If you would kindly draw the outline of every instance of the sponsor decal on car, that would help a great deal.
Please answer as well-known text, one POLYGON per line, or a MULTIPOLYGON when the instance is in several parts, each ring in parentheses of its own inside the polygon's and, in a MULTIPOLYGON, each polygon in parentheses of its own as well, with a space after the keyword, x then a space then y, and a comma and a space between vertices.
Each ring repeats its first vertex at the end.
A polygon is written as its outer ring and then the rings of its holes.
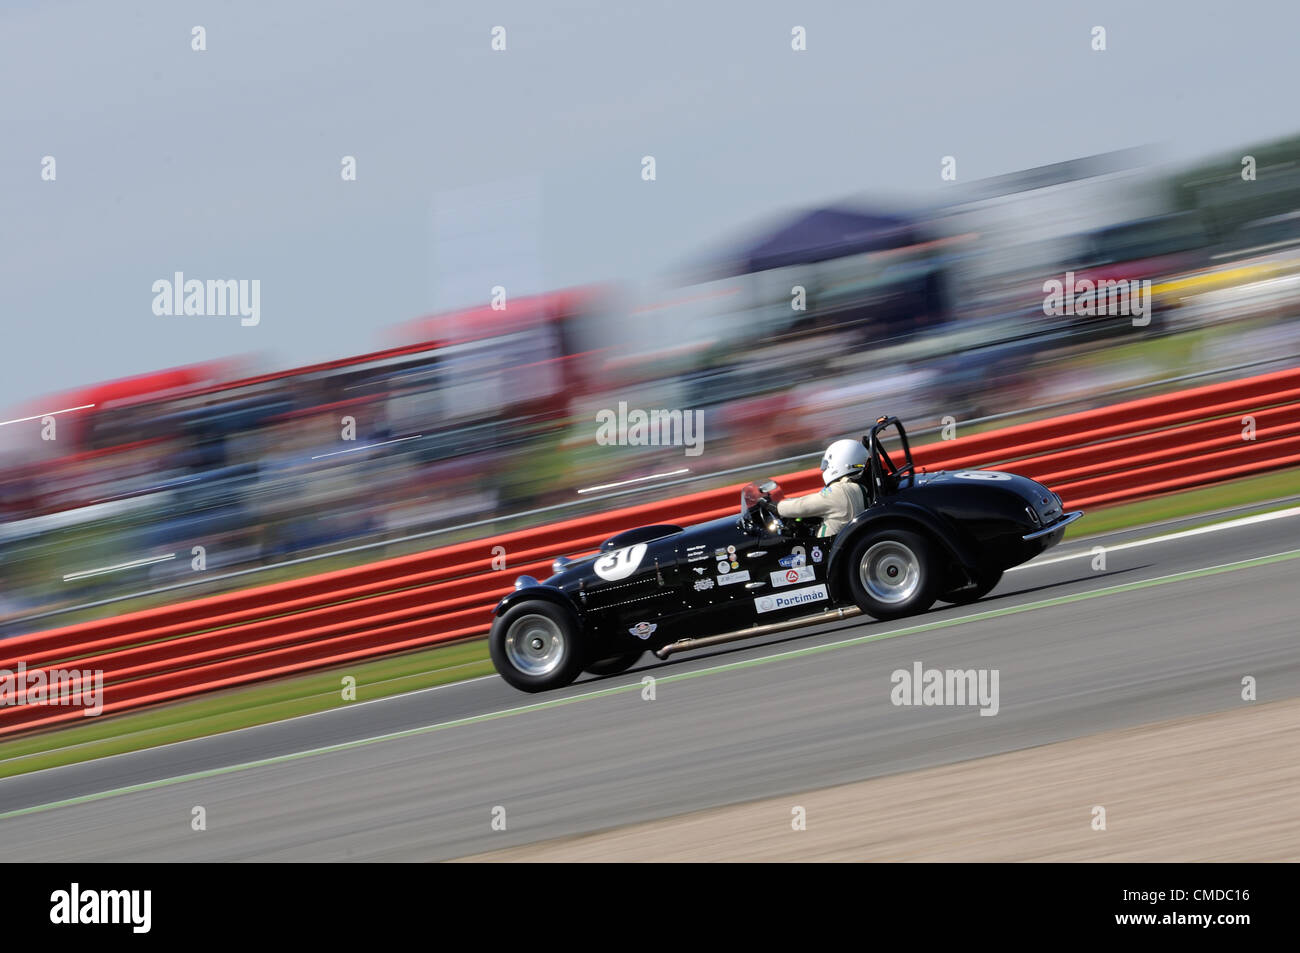
POLYGON ((593 569, 598 577, 607 581, 616 581, 630 576, 639 566, 647 550, 647 544, 641 543, 607 553, 597 558, 593 564, 593 569))
POLYGON ((705 578, 694 581, 694 591, 702 591, 714 588, 714 580, 711 578, 705 578))
POLYGON ((687 547, 686 551, 687 561, 692 563, 695 562, 703 561, 709 558, 708 554, 705 550, 705 544, 695 544, 687 547))
POLYGON ((714 554, 715 558, 720 559, 726 559, 728 556, 726 549, 722 548, 714 549, 714 554))
POLYGON ((793 553, 790 555, 782 558, 778 561, 780 566, 786 568, 801 566, 805 564, 805 556, 801 553, 793 553))
POLYGON ((817 585, 786 592, 761 596, 754 601, 757 613, 771 612, 829 599, 826 585, 817 585))
POLYGON ((727 573, 730 567, 729 562, 721 561, 717 563, 716 569, 718 573, 721 574, 727 573))
POLYGON ((628 630, 630 634, 644 640, 649 638, 657 629, 657 623, 643 622, 638 623, 628 630))
POLYGON ((822 550, 818 547, 813 547, 809 554, 813 563, 820 563, 823 557, 822 550))
POLYGON ((741 571, 720 575, 716 578, 719 585, 725 585, 749 581, 750 577, 748 570, 741 571))
POLYGON ((770 573, 771 585, 776 588, 803 582, 811 582, 815 580, 815 569, 810 566, 798 566, 787 569, 776 571, 770 573))
POLYGON ((733 571, 739 568, 739 563, 734 560, 730 562, 730 567, 733 571))

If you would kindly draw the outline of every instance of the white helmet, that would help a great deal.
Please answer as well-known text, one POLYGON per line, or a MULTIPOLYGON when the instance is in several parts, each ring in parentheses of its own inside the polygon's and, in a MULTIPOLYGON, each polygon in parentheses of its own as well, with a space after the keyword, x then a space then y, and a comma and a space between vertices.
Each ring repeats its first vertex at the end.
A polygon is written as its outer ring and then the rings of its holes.
POLYGON ((821 469, 824 483, 828 485, 839 478, 852 474, 856 474, 865 468, 868 460, 867 451, 860 441, 849 439, 842 439, 834 442, 826 449, 821 462, 821 469))

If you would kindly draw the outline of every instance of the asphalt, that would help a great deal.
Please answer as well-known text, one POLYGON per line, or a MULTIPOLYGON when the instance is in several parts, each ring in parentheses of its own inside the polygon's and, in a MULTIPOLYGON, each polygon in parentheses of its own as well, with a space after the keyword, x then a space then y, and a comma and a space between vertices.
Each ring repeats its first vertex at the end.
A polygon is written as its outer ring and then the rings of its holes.
POLYGON ((32 860, 436 860, 1004 752, 1107 730, 1240 706, 1242 677, 1255 678, 1260 701, 1300 696, 1300 519, 1297 515, 1107 551, 1105 569, 1095 568, 1091 550, 1179 532, 1189 523, 1149 527, 1064 545, 1012 573, 981 603, 890 623, 856 620, 643 664, 625 675, 583 681, 551 695, 523 696, 493 677, 465 682, 270 725, 0 780, 0 840, 12 856, 32 860), (891 703, 892 673, 920 662, 926 668, 997 669, 1001 704, 997 716, 981 716, 975 707, 902 707, 891 703), (206 831, 191 827, 196 806, 205 809, 206 831), (654 677, 653 700, 641 682, 654 677))

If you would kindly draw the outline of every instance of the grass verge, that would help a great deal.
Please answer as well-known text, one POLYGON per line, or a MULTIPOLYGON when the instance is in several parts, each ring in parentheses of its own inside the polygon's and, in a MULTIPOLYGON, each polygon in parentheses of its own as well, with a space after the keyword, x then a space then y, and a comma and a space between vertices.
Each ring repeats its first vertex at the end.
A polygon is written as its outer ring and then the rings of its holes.
POLYGON ((1117 505, 1090 512, 1066 530, 1065 539, 1079 538, 1167 520, 1183 518, 1243 506, 1259 505, 1260 511, 1288 506, 1287 499, 1300 496, 1300 470, 1288 469, 1130 503, 1117 505))

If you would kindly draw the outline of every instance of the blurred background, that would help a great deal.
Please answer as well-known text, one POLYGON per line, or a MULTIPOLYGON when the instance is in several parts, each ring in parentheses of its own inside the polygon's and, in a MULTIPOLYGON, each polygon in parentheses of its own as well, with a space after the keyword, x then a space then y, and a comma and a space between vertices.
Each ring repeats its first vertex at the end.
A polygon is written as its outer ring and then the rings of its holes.
POLYGON ((49 620, 55 610, 176 585, 208 591, 346 565, 528 524, 812 465, 827 440, 860 432, 879 413, 897 413, 918 434, 934 433, 951 416, 959 433, 1300 361, 1300 138, 1256 150, 1272 187, 1254 203, 1238 198, 1239 171, 1229 159, 1174 172, 1143 168, 1134 153, 1097 156, 976 183, 947 205, 884 210, 853 201, 796 213, 710 253, 654 286, 586 285, 412 320, 385 330, 382 349, 330 362, 276 370, 258 369, 254 358, 185 366, 42 397, 46 408, 86 408, 57 416, 58 439, 8 449, 0 475, 5 627, 10 634, 49 620), (1119 316, 1047 316, 1043 284, 1069 271, 1079 278, 1151 281, 1152 315, 1144 326, 1119 316), (700 412, 702 454, 686 455, 684 447, 613 445, 597 441, 598 415, 619 406, 700 412), (194 546, 203 546, 204 571, 195 573, 194 546))
POLYGON ((994 24, 974 10, 791 13, 779 4, 744 5, 744 20, 682 4, 595 18, 593 4, 571 0, 556 17, 516 4, 481 22, 464 10, 287 3, 252 12, 225 4, 27 7, 5 11, 0 47, 9 147, 0 159, 6 232, 1 289, 6 338, 0 431, 0 634, 10 635, 173 600, 331 569, 590 512, 813 466, 824 444, 891 412, 925 441, 950 417, 960 433, 1300 363, 1300 137, 1287 136, 1287 61, 1296 12, 1279 7, 1277 29, 1243 28, 1213 5, 1177 16, 1100 4, 1111 48, 1091 50, 1088 23, 1016 3, 994 24), (263 321, 152 315, 150 283, 179 271, 198 279, 260 279, 263 321), (1044 313, 1044 281, 1076 278, 1151 281, 1152 321, 1044 313), (602 444, 597 416, 620 407, 700 412, 703 449, 602 444), (1052 133, 1064 103, 1081 103, 1110 120, 1069 142, 1052 133), (1252 69, 1249 97, 1197 66, 1209 59, 1252 69), (913 61, 920 47, 943 53, 943 70, 913 61), (790 50, 791 22, 807 26, 808 49, 790 50), (58 179, 41 181, 38 159, 57 158, 58 179), (490 29, 505 24, 508 49, 492 52, 490 29), (952 153, 959 175, 941 179, 941 157, 952 153), (356 180, 339 177, 344 156, 356 158, 356 180), (205 25, 206 49, 192 48, 193 24, 205 25))

